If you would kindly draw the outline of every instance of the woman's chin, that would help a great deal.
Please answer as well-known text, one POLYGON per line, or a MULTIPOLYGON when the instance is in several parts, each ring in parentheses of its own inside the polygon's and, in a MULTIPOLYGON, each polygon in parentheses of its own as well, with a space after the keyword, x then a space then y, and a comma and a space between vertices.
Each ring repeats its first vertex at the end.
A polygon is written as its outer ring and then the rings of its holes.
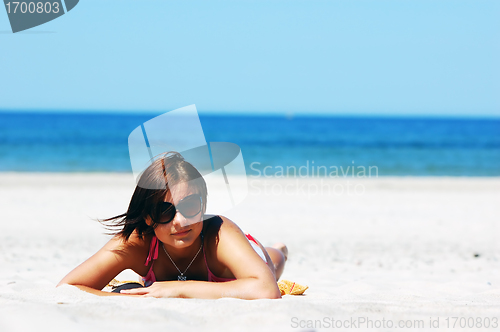
POLYGON ((181 248, 188 247, 194 244, 199 236, 200 234, 194 230, 190 230, 183 234, 174 234, 170 235, 170 239, 169 243, 172 243, 174 247, 181 248))

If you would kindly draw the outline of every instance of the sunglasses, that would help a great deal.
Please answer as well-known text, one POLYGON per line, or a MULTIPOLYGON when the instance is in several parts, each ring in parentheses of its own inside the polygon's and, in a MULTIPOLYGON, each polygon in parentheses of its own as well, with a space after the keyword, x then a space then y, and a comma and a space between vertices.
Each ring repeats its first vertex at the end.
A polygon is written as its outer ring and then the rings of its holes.
POLYGON ((181 213, 185 218, 190 218, 194 217, 200 213, 202 209, 202 199, 201 195, 197 194, 193 194, 188 196, 184 198, 175 206, 171 203, 167 202, 161 202, 161 215, 160 219, 159 224, 166 224, 170 222, 174 219, 177 212, 181 213))

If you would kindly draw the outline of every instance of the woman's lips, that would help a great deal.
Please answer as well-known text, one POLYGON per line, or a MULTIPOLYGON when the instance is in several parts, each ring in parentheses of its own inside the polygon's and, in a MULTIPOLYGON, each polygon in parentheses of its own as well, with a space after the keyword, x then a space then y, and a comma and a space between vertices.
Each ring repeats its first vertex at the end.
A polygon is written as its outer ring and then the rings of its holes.
POLYGON ((176 233, 171 234, 174 236, 183 236, 190 232, 192 230, 187 230, 185 231, 180 232, 176 233))

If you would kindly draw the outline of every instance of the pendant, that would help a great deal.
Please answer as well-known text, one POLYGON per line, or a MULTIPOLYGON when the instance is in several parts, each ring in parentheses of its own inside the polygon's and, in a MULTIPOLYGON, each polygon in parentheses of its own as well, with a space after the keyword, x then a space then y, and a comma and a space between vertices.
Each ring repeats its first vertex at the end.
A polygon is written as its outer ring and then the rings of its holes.
POLYGON ((182 274, 178 276, 178 281, 186 281, 187 280, 186 276, 185 276, 182 274))

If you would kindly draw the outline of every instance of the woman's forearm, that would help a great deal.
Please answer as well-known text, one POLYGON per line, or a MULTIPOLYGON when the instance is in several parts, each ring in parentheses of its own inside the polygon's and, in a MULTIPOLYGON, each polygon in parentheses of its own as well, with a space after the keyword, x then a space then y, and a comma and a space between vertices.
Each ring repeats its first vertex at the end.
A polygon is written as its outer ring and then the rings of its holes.
POLYGON ((225 282, 186 281, 178 281, 178 297, 187 298, 197 298, 214 299, 228 297, 244 299, 274 299, 281 298, 281 295, 276 283, 270 284, 255 278, 248 278, 225 282))
POLYGON ((131 294, 117 293, 107 292, 100 290, 95 289, 87 286, 79 285, 72 285, 84 291, 95 295, 104 296, 136 296, 131 294))

